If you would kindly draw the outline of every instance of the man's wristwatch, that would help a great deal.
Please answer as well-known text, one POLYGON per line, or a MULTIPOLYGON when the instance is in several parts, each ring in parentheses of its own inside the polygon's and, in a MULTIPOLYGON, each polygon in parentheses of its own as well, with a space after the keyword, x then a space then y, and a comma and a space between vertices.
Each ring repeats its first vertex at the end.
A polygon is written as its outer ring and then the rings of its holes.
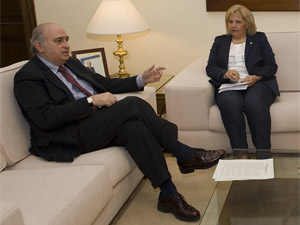
POLYGON ((91 96, 87 98, 87 102, 88 102, 90 106, 93 106, 93 100, 91 96))

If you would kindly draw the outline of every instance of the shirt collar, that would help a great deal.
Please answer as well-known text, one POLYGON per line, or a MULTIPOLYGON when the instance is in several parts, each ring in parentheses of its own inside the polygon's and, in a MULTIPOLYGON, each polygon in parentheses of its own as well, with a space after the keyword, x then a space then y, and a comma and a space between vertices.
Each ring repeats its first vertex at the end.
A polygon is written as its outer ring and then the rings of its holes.
POLYGON ((52 72, 56 74, 58 71, 59 66, 56 65, 49 61, 43 57, 39 55, 36 56, 49 68, 52 72))

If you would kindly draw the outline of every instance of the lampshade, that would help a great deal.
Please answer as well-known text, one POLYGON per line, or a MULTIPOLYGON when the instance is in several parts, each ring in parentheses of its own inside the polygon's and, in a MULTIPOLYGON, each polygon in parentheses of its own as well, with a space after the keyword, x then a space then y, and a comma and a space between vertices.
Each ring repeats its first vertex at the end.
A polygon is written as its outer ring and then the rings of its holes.
POLYGON ((149 25, 146 22, 134 6, 130 0, 102 0, 101 4, 92 18, 86 30, 88 33, 97 34, 107 35, 126 34, 140 32, 150 29, 149 25))

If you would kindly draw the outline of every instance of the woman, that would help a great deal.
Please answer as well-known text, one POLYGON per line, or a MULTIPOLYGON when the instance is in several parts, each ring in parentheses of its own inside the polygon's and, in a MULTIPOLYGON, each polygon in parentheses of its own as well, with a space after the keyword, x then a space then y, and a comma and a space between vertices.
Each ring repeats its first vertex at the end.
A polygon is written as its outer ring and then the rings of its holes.
POLYGON ((277 67, 272 49, 264 33, 260 32, 256 32, 256 25, 252 13, 245 7, 241 5, 235 5, 228 9, 225 18, 226 28, 227 34, 216 37, 211 49, 207 67, 206 68, 207 75, 211 78, 210 82, 213 84, 216 90, 215 95, 216 102, 220 110, 222 119, 233 149, 244 149, 248 148, 246 133, 246 126, 244 113, 246 115, 252 138, 253 143, 257 149, 271 149, 270 139, 271 125, 271 120, 269 108, 274 101, 276 97, 280 95, 275 75, 277 67), (235 82, 247 83, 247 90, 231 90, 218 93, 218 89, 222 83, 237 83, 235 82))

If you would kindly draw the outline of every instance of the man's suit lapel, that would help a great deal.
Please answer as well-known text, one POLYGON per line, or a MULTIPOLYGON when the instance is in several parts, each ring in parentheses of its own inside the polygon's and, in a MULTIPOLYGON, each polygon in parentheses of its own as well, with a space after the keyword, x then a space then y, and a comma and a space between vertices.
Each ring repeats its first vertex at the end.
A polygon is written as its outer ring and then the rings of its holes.
POLYGON ((92 77, 87 75, 87 73, 83 72, 80 70, 75 68, 75 67, 69 60, 65 63, 65 67, 66 66, 75 74, 81 78, 84 79, 90 83, 93 87, 97 89, 96 91, 99 93, 100 92, 107 92, 107 90, 100 84, 93 79, 92 78, 92 77))
POLYGON ((48 68, 38 57, 34 57, 33 60, 40 68, 43 72, 45 76, 46 79, 58 88, 62 90, 67 94, 68 98, 74 100, 74 96, 73 95, 66 85, 48 68))
POLYGON ((93 85, 95 85, 96 82, 92 79, 91 78, 90 76, 87 76, 87 74, 79 70, 75 69, 72 65, 67 62, 66 61, 65 66, 66 66, 75 74, 79 77, 83 79, 84 79, 89 82, 93 85))

